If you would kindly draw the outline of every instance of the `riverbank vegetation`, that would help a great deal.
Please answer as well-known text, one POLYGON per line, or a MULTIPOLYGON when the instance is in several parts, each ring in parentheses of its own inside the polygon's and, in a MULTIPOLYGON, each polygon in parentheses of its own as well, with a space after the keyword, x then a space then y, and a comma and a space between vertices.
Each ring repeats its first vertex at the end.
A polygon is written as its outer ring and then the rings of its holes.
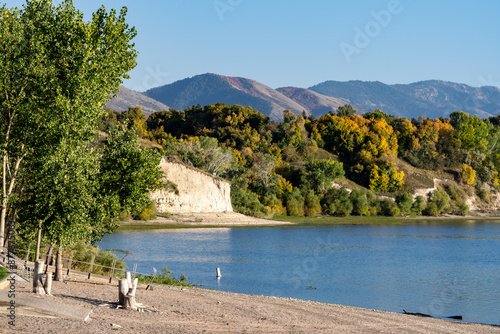
POLYGON ((353 108, 347 105, 318 118, 306 115, 297 115, 285 110, 282 123, 274 122, 252 108, 219 104, 202 107, 198 105, 182 110, 159 111, 146 118, 138 107, 121 113, 109 109, 100 122, 101 130, 108 132, 123 121, 136 126, 140 135, 160 145, 163 155, 176 156, 179 160, 231 181, 231 196, 235 211, 260 217, 271 217, 275 215, 302 216, 328 215, 335 216, 371 216, 375 215, 396 216, 437 216, 441 214, 466 215, 469 210, 466 199, 475 197, 484 203, 491 202, 499 186, 500 148, 496 144, 499 137, 498 116, 483 120, 459 111, 451 113, 450 118, 424 119, 395 118, 379 110, 362 115, 356 115, 353 108), (442 180, 434 190, 419 196, 411 196, 419 188, 435 188, 434 178, 442 180))

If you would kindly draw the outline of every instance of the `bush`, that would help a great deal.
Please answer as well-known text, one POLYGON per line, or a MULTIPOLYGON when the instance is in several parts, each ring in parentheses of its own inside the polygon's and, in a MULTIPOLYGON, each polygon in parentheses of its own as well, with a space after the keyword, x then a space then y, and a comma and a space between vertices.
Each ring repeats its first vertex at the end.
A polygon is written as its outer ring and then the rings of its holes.
POLYGON ((250 189, 238 187, 233 184, 231 188, 231 198, 232 204, 235 210, 240 213, 254 216, 262 214, 264 211, 264 206, 261 204, 257 195, 249 190, 250 189))
POLYGON ((397 216, 400 214, 400 210, 398 206, 393 200, 389 199, 386 199, 381 202, 381 212, 383 215, 390 216, 397 216))
POLYGON ((322 205, 325 213, 332 215, 343 216, 348 216, 352 213, 353 209, 353 205, 350 199, 350 193, 344 188, 338 189, 330 188, 326 193, 322 201, 322 205))
MULTIPOLYGON (((167 269, 165 266, 160 274, 153 278, 152 283, 179 286, 184 286, 191 287, 192 285, 191 283, 187 283, 187 277, 183 273, 178 281, 175 277, 171 277, 172 272, 167 269)), ((138 275, 137 277, 139 282, 144 283, 149 283, 151 280, 151 276, 144 276, 138 275)))
POLYGON ((413 198, 412 197, 409 193, 405 192, 406 193, 399 194, 396 196, 395 201, 399 208, 402 215, 406 215, 411 213, 412 206, 413 202, 413 198))
POLYGON ((425 208, 425 201, 423 196, 420 195, 416 197, 412 205, 411 210, 411 214, 414 215, 418 215, 416 216, 422 215, 423 212, 425 208))
POLYGON ((304 214, 304 198, 301 194, 299 190, 296 187, 287 197, 287 201, 286 205, 287 213, 290 216, 303 216, 304 214))
POLYGON ((320 213, 321 213, 321 207, 319 197, 315 194, 313 190, 308 190, 305 195, 304 200, 304 214, 307 216, 314 216, 320 213))
POLYGON ((352 213, 356 215, 360 215, 362 216, 369 215, 370 213, 366 191, 362 190, 353 190, 349 196, 349 198, 352 204, 353 208, 352 213))
MULTIPOLYGON (((92 255, 96 255, 94 259, 94 265, 92 269, 92 274, 109 275, 111 269, 106 267, 112 267, 113 261, 116 260, 115 265, 115 269, 125 269, 126 267, 125 263, 119 260, 117 256, 110 252, 101 251, 98 246, 93 246, 84 242, 80 242, 70 249, 63 251, 63 258, 69 258, 72 250, 77 251, 73 253, 73 263, 72 261, 71 269, 79 271, 88 272, 91 260, 92 260, 92 255), (85 262, 87 263, 80 263, 85 262)), ((52 251, 56 253, 56 250, 52 251)))
POLYGON ((156 211, 156 206, 154 202, 153 201, 149 201, 141 210, 139 213, 134 213, 133 216, 134 219, 141 220, 145 221, 155 219, 157 218, 156 211))

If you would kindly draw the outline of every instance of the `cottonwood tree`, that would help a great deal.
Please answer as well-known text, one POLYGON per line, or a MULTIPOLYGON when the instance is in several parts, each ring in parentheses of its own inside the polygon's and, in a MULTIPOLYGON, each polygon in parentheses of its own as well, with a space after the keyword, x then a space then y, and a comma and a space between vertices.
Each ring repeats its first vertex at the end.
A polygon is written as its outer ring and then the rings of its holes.
MULTIPOLYGON (((0 225, 0 243, 4 240, 6 215, 12 211, 12 199, 20 197, 22 187, 18 177, 22 176, 25 190, 37 191, 38 200, 47 195, 46 201, 53 201, 52 193, 64 182, 66 187, 86 179, 77 173, 73 168, 89 165, 95 157, 85 149, 94 138, 98 120, 103 113, 103 104, 110 99, 110 93, 116 93, 123 78, 128 78, 127 72, 134 68, 137 54, 131 41, 137 32, 125 22, 126 7, 118 14, 114 9, 108 13, 103 6, 95 12, 89 22, 83 21, 83 13, 75 8, 72 1, 67 0, 56 6, 49 0, 28 0, 21 10, 2 7, 0 11, 0 108, 1 126, 0 141, 2 152, 2 209, 0 225), (36 180, 37 175, 48 179, 41 183, 36 180), (75 155, 79 155, 77 164, 72 160, 75 155), (44 172, 57 173, 50 175, 44 172)), ((73 217, 77 216, 84 205, 73 204, 64 209, 65 219, 44 219, 40 212, 39 228, 48 231, 57 231, 73 217)), ((82 225, 77 228, 87 234, 91 230, 82 225)), ((34 200, 28 192, 26 203, 34 200)), ((20 218, 25 207, 18 206, 20 218)), ((81 236, 78 232, 72 237, 77 238, 81 236)))

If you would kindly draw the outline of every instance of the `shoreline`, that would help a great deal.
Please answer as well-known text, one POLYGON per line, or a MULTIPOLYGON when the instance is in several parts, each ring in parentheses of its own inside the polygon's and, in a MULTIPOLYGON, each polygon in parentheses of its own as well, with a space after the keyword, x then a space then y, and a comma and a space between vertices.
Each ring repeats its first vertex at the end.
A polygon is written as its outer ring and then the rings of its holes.
MULTIPOLYGON (((85 308, 92 311, 87 321, 56 317, 42 317, 18 313, 14 332, 24 332, 37 327, 41 332, 60 333, 106 333, 114 329, 128 333, 202 333, 240 333, 244 332, 259 333, 279 332, 288 333, 330 333, 334 332, 355 333, 403 332, 408 333, 500 333, 500 326, 435 318, 427 318, 411 315, 296 299, 242 294, 197 288, 155 285, 153 290, 145 290, 145 285, 139 285, 136 296, 137 302, 156 308, 157 312, 139 312, 113 308, 118 298, 117 284, 104 284, 98 281, 72 275, 63 282, 53 282, 53 296, 39 297, 55 302, 85 308)), ((31 283, 18 282, 17 293, 36 296, 30 292, 31 283)))
POLYGON ((449 222, 456 221, 460 222, 475 221, 496 221, 500 222, 500 216, 474 215, 458 216, 454 215, 403 217, 371 216, 359 216, 337 217, 327 216, 305 217, 301 217, 279 216, 273 219, 267 219, 248 216, 234 212, 223 212, 219 213, 202 213, 174 214, 168 217, 159 216, 158 218, 148 221, 134 220, 130 219, 126 221, 119 222, 119 230, 164 229, 189 228, 220 228, 259 227, 313 226, 322 226, 348 224, 365 224, 378 225, 399 224, 426 221, 438 221, 449 222))

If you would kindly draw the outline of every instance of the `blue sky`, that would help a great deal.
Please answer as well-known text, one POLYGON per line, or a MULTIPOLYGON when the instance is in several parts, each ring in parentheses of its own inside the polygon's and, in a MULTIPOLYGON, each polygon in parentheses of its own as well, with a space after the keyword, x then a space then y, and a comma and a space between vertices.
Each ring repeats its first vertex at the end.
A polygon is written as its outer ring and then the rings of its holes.
MULTIPOLYGON (((309 87, 327 80, 354 80, 379 81, 390 84, 434 79, 464 83, 474 86, 491 85, 500 87, 500 19, 500 1, 492 0, 463 1, 395 0, 320 0, 314 1, 276 0, 74 0, 75 6, 86 14, 86 19, 103 4, 107 9, 128 7, 128 23, 139 31, 135 41, 139 53, 138 66, 130 73, 131 79, 123 83, 126 87, 139 91, 171 83, 178 80, 207 72, 251 78, 274 88, 285 86, 309 87)), ((8 7, 21 6, 25 1, 5 1, 8 7)))

